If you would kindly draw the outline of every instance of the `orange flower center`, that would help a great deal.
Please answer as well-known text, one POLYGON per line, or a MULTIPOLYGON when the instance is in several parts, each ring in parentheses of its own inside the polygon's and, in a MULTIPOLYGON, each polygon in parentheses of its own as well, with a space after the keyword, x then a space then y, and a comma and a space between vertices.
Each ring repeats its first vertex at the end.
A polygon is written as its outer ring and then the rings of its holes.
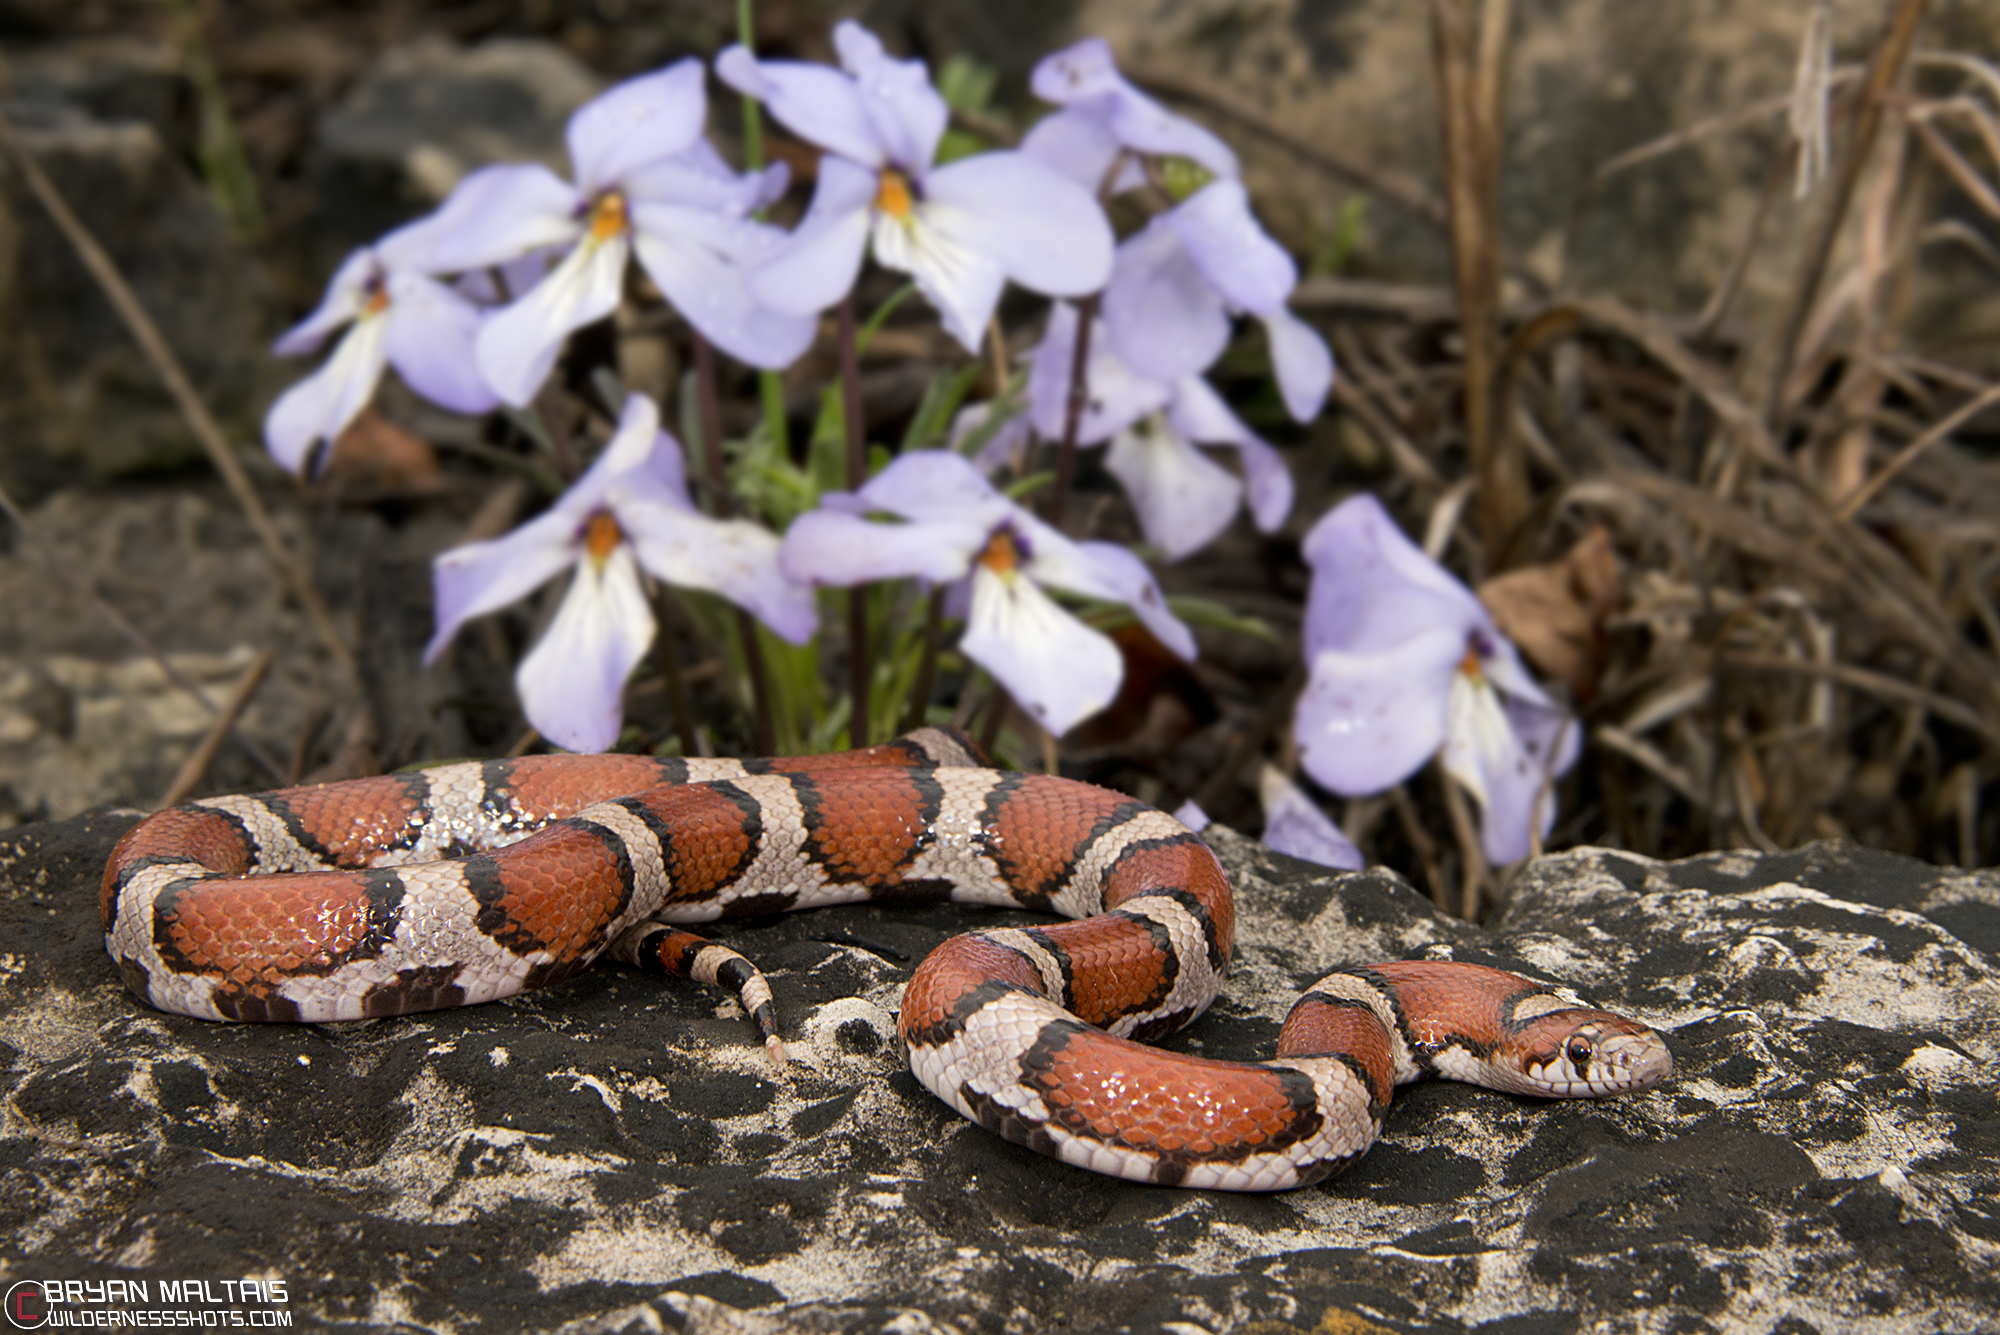
POLYGON ((1484 680, 1483 662, 1476 648, 1469 644, 1457 669, 1476 685, 1484 680))
POLYGON ((617 522, 608 512, 600 510, 591 516, 586 529, 584 539, 585 550, 594 563, 601 566, 624 538, 623 532, 617 522))
POLYGON ((1012 575, 1020 565, 1019 553, 1011 533, 1005 529, 995 532, 977 559, 978 563, 1000 575, 1012 575))
POLYGON ((621 192, 613 191, 607 193, 598 200, 592 210, 589 229, 591 239, 598 242, 608 241, 625 233, 629 225, 627 202, 621 192))
POLYGON ((379 315, 389 307, 390 301, 385 289, 377 288, 369 293, 365 300, 362 313, 364 318, 379 315))
POLYGON ((913 211, 913 199, 907 179, 895 170, 885 170, 880 175, 875 207, 901 222, 908 223, 913 211))

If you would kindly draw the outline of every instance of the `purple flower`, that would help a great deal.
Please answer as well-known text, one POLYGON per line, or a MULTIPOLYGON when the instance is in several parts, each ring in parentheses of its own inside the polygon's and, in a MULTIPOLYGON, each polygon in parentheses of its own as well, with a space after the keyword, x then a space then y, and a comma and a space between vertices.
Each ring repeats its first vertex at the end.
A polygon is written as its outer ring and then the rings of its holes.
POLYGON ((370 401, 385 365, 392 364, 415 391, 456 412, 483 413, 497 401, 477 369, 472 348, 482 317, 477 307, 422 267, 431 221, 425 219, 390 234, 372 247, 354 252, 335 274, 318 309, 279 339, 273 349, 282 356, 315 352, 336 329, 347 329, 320 370, 290 388, 274 402, 264 422, 269 452, 292 473, 303 472, 317 442, 332 444, 370 401))
POLYGON ((1126 604, 1154 636, 1182 658, 1194 658, 1193 634, 1169 612, 1154 578, 1139 559, 1115 544, 1071 541, 995 491, 969 462, 948 450, 929 450, 903 455, 857 492, 823 495, 822 508, 799 516, 784 539, 780 564, 793 579, 840 586, 911 575, 932 583, 953 582, 967 622, 959 647, 984 667, 1045 727, 1058 735, 1113 700, 1123 675, 1123 658, 1109 637, 1079 621, 1042 592, 1042 585, 1090 598, 1126 604), (905 522, 879 523, 864 517, 879 511, 905 522))
POLYGON ((681 446, 658 426, 658 410, 648 397, 629 396, 617 433, 595 464, 543 515, 502 538, 446 550, 434 563, 437 629, 424 657, 434 662, 464 621, 514 602, 569 568, 576 570, 570 589, 548 630, 518 668, 516 682, 528 720, 551 741, 571 751, 602 751, 614 743, 620 727, 622 686, 653 640, 656 624, 639 580, 640 567, 669 584, 713 591, 752 612, 788 641, 803 644, 817 626, 812 592, 779 572, 777 536, 745 520, 715 520, 695 510, 687 494, 681 446))
POLYGON ((623 82, 580 108, 568 122, 567 141, 577 180, 569 184, 538 164, 487 167, 466 177, 439 211, 431 263, 457 273, 499 265, 537 251, 566 252, 541 281, 487 323, 476 345, 480 368, 503 400, 520 406, 534 397, 571 330, 610 314, 620 300, 627 263, 633 252, 667 299, 712 343, 745 362, 774 369, 795 360, 816 333, 813 319, 761 307, 744 287, 744 267, 774 246, 783 234, 747 216, 782 192, 788 176, 782 165, 739 177, 700 136, 707 112, 703 65, 692 57, 659 72, 623 82))
POLYGON ((1350 498, 1321 519, 1305 539, 1303 553, 1313 569, 1304 643, 1312 674, 1294 723, 1303 766, 1317 782, 1347 796, 1381 791, 1406 778, 1441 748, 1444 765, 1483 808, 1482 845, 1493 863, 1513 862, 1530 852, 1532 827, 1545 836, 1553 824, 1555 801, 1550 781, 1573 764, 1580 746, 1572 718, 1537 687, 1478 599, 1406 538, 1377 500, 1366 494, 1350 498))
MULTIPOLYGON (((1265 325, 1281 395, 1296 421, 1317 417, 1332 383, 1333 361, 1320 335, 1291 314, 1286 305, 1298 279, 1291 257, 1264 232, 1251 213, 1234 154, 1208 131, 1163 109, 1122 78, 1104 42, 1092 38, 1042 60, 1032 78, 1036 94, 1064 108, 1038 125, 1024 141, 1022 151, 1094 189, 1120 155, 1190 162, 1195 170, 1168 181, 1186 186, 1185 196, 1120 246, 1102 303, 1105 330, 1125 362, 1150 379, 1167 382, 1204 371, 1222 353, 1229 336, 1231 311, 1252 314, 1265 325)), ((1115 189, 1128 189, 1146 179, 1133 162, 1116 177, 1115 189)))
MULTIPOLYGON (((1192 372, 1162 383, 1131 370, 1107 341, 1093 340, 1086 370, 1087 404, 1078 428, 1080 446, 1111 441, 1105 465, 1121 481, 1132 500, 1147 540, 1174 561, 1204 546, 1226 527, 1247 495, 1253 519, 1262 531, 1274 531, 1290 512, 1294 482, 1278 452, 1236 417, 1202 377, 1192 372), (1235 447, 1244 467, 1241 481, 1194 448, 1196 443, 1235 447)), ((1044 339, 1035 352, 1029 379, 1030 420, 1043 437, 1060 439, 1067 410, 1076 334, 1075 309, 1059 303, 1051 313, 1044 339)))
POLYGON ((1309 862, 1349 870, 1359 870, 1367 864, 1361 852, 1307 794, 1273 765, 1265 764, 1260 772, 1258 793, 1267 819, 1261 842, 1272 849, 1309 862))
POLYGON ((810 315, 835 304, 851 290, 869 242, 879 263, 910 275, 939 311, 946 327, 968 350, 977 350, 1006 280, 1055 297, 1082 295, 1102 288, 1110 270, 1113 234, 1093 194, 1028 155, 1010 151, 984 153, 939 167, 933 163, 949 115, 922 62, 888 58, 877 38, 850 20, 836 26, 834 38, 844 72, 797 62, 760 62, 742 46, 731 46, 716 59, 717 75, 744 94, 758 98, 794 133, 824 149, 813 203, 797 231, 759 262, 749 281, 754 296, 773 308, 810 315))

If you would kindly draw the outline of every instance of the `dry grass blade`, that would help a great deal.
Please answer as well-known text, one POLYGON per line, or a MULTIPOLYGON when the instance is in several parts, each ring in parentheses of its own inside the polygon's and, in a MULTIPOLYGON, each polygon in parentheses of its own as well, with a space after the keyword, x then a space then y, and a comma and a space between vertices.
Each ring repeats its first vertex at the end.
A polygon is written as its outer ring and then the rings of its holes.
POLYGON ((1569 309, 1594 326, 1630 339, 1695 392, 1762 464, 1786 476, 1796 477, 1796 467, 1781 451, 1760 418, 1734 390, 1722 370, 1698 355, 1661 322, 1612 298, 1597 296, 1572 298, 1552 307, 1545 317, 1569 309))
POLYGON ((1775 429, 1797 349, 1856 188, 1869 159, 1890 92, 1900 76, 1916 32, 1927 9, 1928 0, 1898 0, 1883 37, 1874 45, 1874 56, 1858 98, 1852 134, 1844 152, 1835 185, 1816 232, 1806 244, 1805 255, 1767 361, 1762 417, 1766 425, 1775 429))
POLYGON ((1843 522, 1849 521, 1893 479, 1928 449, 1947 438, 1980 413, 2000 402, 2000 384, 1991 387, 1907 444, 1885 465, 1842 502, 1834 517, 1843 522))
POLYGON ((1941 719, 1978 734, 1990 741, 2000 742, 2000 727, 1965 705, 1902 680, 1842 663, 1821 663, 1772 655, 1731 654, 1723 656, 1722 663, 1731 668, 1819 677, 1887 700, 1916 705, 1941 719))
POLYGON ((1383 447, 1395 468, 1413 484, 1432 491, 1443 491, 1447 484, 1413 443, 1347 378, 1336 379, 1332 392, 1333 399, 1354 416, 1383 447))
POLYGON ((1488 562, 1496 562, 1528 506, 1526 480, 1519 452, 1509 447, 1511 415, 1499 394, 1502 251, 1498 220, 1498 188, 1504 90, 1511 9, 1508 0, 1431 0, 1432 40, 1440 114, 1440 133, 1454 276, 1464 345, 1463 411, 1472 470, 1477 479, 1479 527, 1488 562))
POLYGON ((0 112, 0 146, 92 274, 176 402, 189 427, 238 502, 284 582, 305 611, 324 647, 350 674, 356 667, 354 656, 337 631, 322 599, 280 538, 250 480, 235 457, 225 437, 157 327, 110 258, 69 207, 21 141, 10 119, 0 112))
POLYGON ((1966 195, 1989 216, 2000 220, 2000 194, 1995 191, 1936 128, 1931 116, 1920 115, 1912 117, 1912 128, 1928 151, 1966 195))

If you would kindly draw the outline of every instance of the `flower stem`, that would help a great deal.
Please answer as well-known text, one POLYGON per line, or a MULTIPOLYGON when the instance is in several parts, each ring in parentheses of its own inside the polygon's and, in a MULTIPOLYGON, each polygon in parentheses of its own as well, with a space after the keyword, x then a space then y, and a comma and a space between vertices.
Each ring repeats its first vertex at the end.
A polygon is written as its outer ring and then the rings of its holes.
MULTIPOLYGON (((839 358, 845 426, 848 486, 857 491, 866 481, 866 449, 858 359, 856 320, 851 292, 840 304, 838 318, 839 358)), ((866 608, 866 584, 852 586, 849 592, 849 643, 851 704, 849 742, 855 748, 870 745, 869 690, 871 675, 866 608)))
POLYGON ((1098 296, 1092 293, 1077 302, 1077 322, 1063 432, 1058 452, 1055 481, 1048 498, 1046 516, 1052 526, 1061 531, 1068 501, 1082 416, 1088 401, 1088 366, 1091 334, 1098 305, 1098 296))
MULTIPOLYGON (((759 373, 760 395, 767 431, 779 456, 788 455, 788 433, 782 379, 778 371, 764 370, 759 373)), ((757 98, 746 94, 742 98, 741 116, 743 155, 746 170, 755 172, 763 166, 763 147, 761 133, 761 109, 757 98)), ((737 0, 737 39, 740 44, 754 55, 756 48, 753 0, 737 0)))
POLYGON ((653 598, 655 617, 658 627, 655 643, 655 656, 662 673, 683 756, 691 756, 697 753, 692 707, 687 691, 674 634, 674 618, 670 615, 672 603, 662 588, 653 598))
MULTIPOLYGON (((699 331, 693 331, 697 391, 705 465, 711 481, 710 506, 716 518, 731 518, 735 509, 727 485, 726 465, 722 447, 722 429, 716 366, 712 348, 699 331)), ((776 751, 771 703, 756 620, 741 607, 734 609, 753 701, 753 740, 759 755, 771 755, 776 751)))
POLYGON ((945 589, 939 586, 933 588, 929 597, 924 637, 917 676, 911 690, 901 727, 902 731, 907 732, 923 726, 935 680, 936 667, 941 638, 945 589))

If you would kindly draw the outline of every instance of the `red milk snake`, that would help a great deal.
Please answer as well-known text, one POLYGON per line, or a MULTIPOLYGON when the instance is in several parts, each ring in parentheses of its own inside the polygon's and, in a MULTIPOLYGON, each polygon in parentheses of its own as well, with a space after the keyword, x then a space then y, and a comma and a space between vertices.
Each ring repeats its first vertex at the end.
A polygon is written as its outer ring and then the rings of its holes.
POLYGON ((961 1113, 1009 1139, 1094 1171, 1152 1183, 1251 1191, 1289 1189, 1335 1172, 1372 1144, 1395 1085, 1431 1074, 1548 1098, 1645 1089, 1672 1068, 1664 1041, 1640 1023, 1589 1008, 1567 991, 1478 965, 1414 960, 1346 970, 1322 978, 1293 1007, 1272 1062, 1232 1063, 1166 1053, 1142 1044, 1189 1023, 1213 1001, 1233 943, 1231 889, 1211 850, 1170 816, 1113 792, 1064 779, 986 769, 959 736, 928 728, 891 745, 837 755, 753 761, 557 756, 473 763, 267 794, 206 799, 150 817, 120 841, 101 888, 107 947, 133 992, 160 1009, 216 1020, 333 1021, 476 1003, 561 980, 601 955, 734 989, 782 1060, 768 983, 742 955, 669 925, 867 900, 939 899, 1049 911, 1075 921, 954 936, 921 963, 905 992, 900 1025, 917 1078, 961 1113))

